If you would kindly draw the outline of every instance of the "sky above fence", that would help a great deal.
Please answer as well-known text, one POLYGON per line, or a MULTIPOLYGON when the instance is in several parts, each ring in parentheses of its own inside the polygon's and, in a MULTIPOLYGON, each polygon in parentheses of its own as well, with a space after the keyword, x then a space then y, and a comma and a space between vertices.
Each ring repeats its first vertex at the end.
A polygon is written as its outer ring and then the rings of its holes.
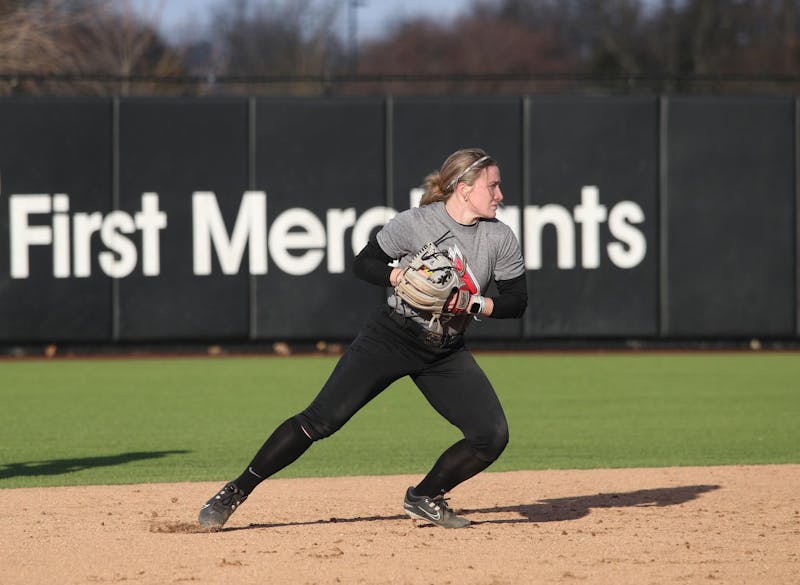
MULTIPOLYGON (((379 37, 391 28, 393 23, 419 16, 425 16, 441 21, 450 21, 467 10, 471 6, 472 0, 342 0, 339 19, 342 37, 349 37, 350 10, 355 10, 358 39, 364 41, 379 37)), ((148 21, 158 22, 160 29, 168 36, 182 34, 205 27, 210 23, 215 8, 225 4, 230 0, 131 0, 132 5, 148 21)), ((269 0, 264 0, 262 4, 267 5, 269 0)))

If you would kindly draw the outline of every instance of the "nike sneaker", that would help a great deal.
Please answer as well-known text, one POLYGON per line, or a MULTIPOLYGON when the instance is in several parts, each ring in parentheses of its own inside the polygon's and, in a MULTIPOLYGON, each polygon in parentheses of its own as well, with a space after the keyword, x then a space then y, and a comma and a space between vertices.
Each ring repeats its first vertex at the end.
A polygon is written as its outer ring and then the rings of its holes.
POLYGON ((444 528, 462 528, 467 526, 471 523, 468 519, 458 516, 449 508, 443 495, 436 496, 432 498, 425 496, 416 496, 413 492, 412 487, 409 487, 406 493, 404 501, 404 511, 409 517, 431 523, 444 528))
POLYGON ((220 530, 227 520, 240 504, 246 500, 247 496, 234 483, 230 482, 224 486, 221 490, 206 502, 201 509, 198 518, 200 526, 208 530, 220 530))

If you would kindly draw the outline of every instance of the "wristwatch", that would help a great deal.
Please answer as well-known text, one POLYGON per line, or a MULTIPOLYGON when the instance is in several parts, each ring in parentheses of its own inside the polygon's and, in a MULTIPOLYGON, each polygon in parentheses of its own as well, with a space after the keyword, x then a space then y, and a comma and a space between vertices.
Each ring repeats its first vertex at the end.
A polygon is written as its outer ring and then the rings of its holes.
POLYGON ((474 315, 481 314, 485 305, 485 297, 476 295, 472 297, 474 300, 469 307, 468 312, 474 315))

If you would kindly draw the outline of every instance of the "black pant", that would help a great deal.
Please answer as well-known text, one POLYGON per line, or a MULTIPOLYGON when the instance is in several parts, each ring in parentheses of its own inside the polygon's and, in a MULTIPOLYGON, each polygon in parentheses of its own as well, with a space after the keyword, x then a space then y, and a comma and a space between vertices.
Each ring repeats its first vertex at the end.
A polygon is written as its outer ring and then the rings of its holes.
POLYGON ((478 459, 473 466, 478 472, 500 456, 508 441, 508 426, 502 407, 489 380, 460 339, 444 347, 427 344, 416 326, 408 323, 404 326, 391 318, 386 308, 379 310, 365 325, 343 355, 320 392, 307 409, 295 417, 311 440, 318 440, 331 435, 339 429, 359 410, 397 379, 409 375, 435 410, 463 433, 468 451, 478 459))

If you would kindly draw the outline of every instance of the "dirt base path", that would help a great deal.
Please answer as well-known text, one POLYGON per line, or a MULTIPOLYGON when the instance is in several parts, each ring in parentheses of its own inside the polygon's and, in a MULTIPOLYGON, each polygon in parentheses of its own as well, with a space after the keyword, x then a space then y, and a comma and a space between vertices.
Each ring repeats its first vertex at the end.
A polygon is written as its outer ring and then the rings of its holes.
POLYGON ((0 584, 172 583, 309 584, 511 585, 533 583, 673 584, 678 583, 773 585, 800 583, 800 465, 484 473, 454 490, 450 505, 474 521, 470 528, 448 531, 408 519, 401 512, 402 494, 418 477, 399 476, 314 479, 276 479, 260 486, 220 533, 199 533, 194 520, 201 504, 221 485, 217 483, 14 489, 0 491, 0 584))

